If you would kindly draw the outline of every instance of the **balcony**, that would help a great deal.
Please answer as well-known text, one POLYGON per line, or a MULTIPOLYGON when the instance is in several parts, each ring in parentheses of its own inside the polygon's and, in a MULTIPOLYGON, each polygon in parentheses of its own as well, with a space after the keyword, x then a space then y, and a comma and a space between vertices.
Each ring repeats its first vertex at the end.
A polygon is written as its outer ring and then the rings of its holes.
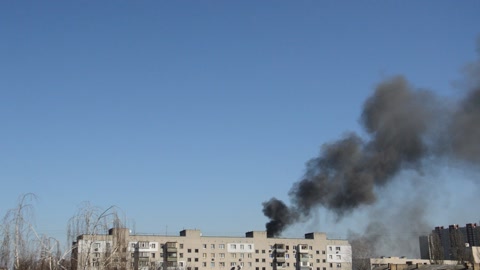
POLYGON ((283 244, 276 244, 275 247, 275 251, 278 253, 284 253, 286 252, 285 245, 283 244))
POLYGON ((311 257, 307 254, 305 255, 303 254, 299 254, 299 261, 302 262, 308 262, 310 258, 311 257))
POLYGON ((138 252, 138 257, 141 258, 149 258, 149 253, 147 252, 138 252))
POLYGON ((176 262, 177 260, 177 253, 167 253, 167 262, 176 262))
POLYGON ((176 242, 167 242, 166 244, 166 248, 167 252, 175 252, 176 254, 177 250, 176 242))
POLYGON ((279 256, 274 258, 277 263, 284 263, 286 260, 284 256, 279 256))
POLYGON ((176 256, 174 257, 167 257, 167 262, 176 262, 177 261, 177 257, 176 256))
POLYGON ((298 245, 298 252, 301 253, 308 253, 309 251, 309 249, 307 245, 298 245))

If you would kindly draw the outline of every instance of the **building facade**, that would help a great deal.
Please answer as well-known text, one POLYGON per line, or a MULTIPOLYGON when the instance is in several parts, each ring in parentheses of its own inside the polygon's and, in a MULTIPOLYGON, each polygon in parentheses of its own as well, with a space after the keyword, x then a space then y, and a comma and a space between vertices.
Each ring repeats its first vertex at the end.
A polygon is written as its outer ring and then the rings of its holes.
POLYGON ((470 260, 471 255, 470 253, 471 247, 480 246, 480 227, 475 223, 468 223, 464 228, 456 224, 450 225, 448 227, 440 226, 435 227, 431 234, 428 236, 420 236, 420 242, 421 258, 435 260, 470 260))
POLYGON ((180 232, 179 236, 130 234, 129 229, 117 228, 104 235, 79 235, 72 249, 72 264, 73 270, 95 269, 140 270, 242 270, 351 270, 352 252, 351 247, 347 240, 333 239, 327 239, 326 233, 307 233, 304 238, 270 238, 265 231, 255 231, 247 232, 244 237, 202 236, 200 230, 184 230, 180 232))

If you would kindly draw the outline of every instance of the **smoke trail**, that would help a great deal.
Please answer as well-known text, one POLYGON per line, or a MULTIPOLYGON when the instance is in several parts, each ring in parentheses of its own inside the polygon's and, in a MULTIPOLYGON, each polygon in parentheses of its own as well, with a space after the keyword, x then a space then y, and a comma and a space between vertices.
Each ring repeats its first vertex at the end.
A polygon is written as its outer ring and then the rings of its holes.
POLYGON ((303 218, 308 218, 313 210, 319 207, 323 207, 335 213, 338 220, 363 205, 371 205, 377 201, 376 188, 386 185, 403 169, 412 169, 421 170, 422 162, 431 156, 436 157, 440 155, 459 160, 480 164, 480 62, 469 65, 470 91, 454 110, 444 109, 436 96, 430 91, 413 88, 406 79, 400 76, 389 79, 379 84, 372 95, 365 101, 361 117, 361 124, 367 135, 365 139, 354 133, 349 133, 339 140, 323 145, 320 154, 307 163, 307 170, 301 181, 294 184, 289 193, 292 203, 290 207, 275 198, 263 203, 264 213, 270 220, 267 224, 267 233, 272 236, 277 236, 287 227, 303 218))

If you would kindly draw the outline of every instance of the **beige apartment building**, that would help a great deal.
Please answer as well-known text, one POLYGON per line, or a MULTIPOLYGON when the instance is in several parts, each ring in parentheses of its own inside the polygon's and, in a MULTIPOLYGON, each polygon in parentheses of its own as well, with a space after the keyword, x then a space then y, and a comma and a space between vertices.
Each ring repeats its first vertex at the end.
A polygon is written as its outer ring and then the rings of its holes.
POLYGON ((326 233, 307 233, 304 238, 270 238, 265 231, 256 231, 246 232, 245 237, 203 236, 200 230, 184 230, 180 232, 179 236, 130 234, 129 229, 110 229, 108 234, 102 235, 79 235, 73 246, 72 259, 72 270, 93 269, 136 270, 270 270, 351 270, 352 254, 351 247, 347 240, 327 239, 326 233))

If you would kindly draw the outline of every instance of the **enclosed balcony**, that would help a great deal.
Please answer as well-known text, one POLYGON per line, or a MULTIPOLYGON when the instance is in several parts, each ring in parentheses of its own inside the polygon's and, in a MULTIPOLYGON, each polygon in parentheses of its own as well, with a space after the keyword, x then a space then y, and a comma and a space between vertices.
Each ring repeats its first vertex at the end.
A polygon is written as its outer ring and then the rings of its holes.
POLYGON ((285 245, 283 244, 275 244, 275 251, 278 253, 284 253, 286 252, 285 245))
POLYGON ((175 252, 176 254, 177 250, 177 243, 175 242, 167 242, 165 246, 166 246, 167 253, 168 252, 175 252))
POLYGON ((309 251, 308 245, 300 244, 302 245, 298 245, 298 249, 297 249, 299 253, 308 253, 309 251))
POLYGON ((299 261, 302 262, 308 262, 310 258, 311 257, 307 254, 298 254, 299 261))
POLYGON ((175 252, 168 252, 167 255, 167 262, 176 262, 177 260, 177 253, 175 252))

